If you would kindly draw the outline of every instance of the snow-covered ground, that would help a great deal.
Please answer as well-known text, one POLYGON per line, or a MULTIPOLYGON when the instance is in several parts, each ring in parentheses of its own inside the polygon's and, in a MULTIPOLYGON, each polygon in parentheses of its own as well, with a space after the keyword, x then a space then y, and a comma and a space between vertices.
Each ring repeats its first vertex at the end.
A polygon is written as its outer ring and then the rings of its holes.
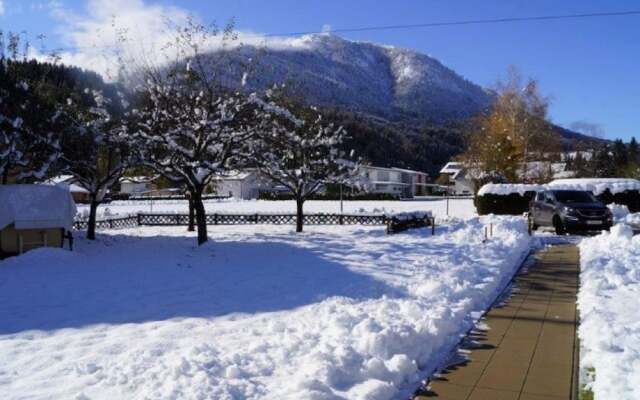
MULTIPOLYGON (((634 236, 630 227, 624 223, 613 226, 610 233, 605 232, 596 237, 585 239, 580 243, 581 265, 581 284, 578 299, 581 321, 579 332, 582 350, 581 355, 581 366, 584 371, 593 371, 595 376, 586 377, 596 399, 636 400, 640 397, 640 236, 634 236)), ((626 221, 640 220, 640 214, 632 214, 625 217, 626 221)))
MULTIPOLYGON (((389 213, 413 211, 432 211, 437 218, 445 217, 447 213, 447 201, 443 199, 435 199, 431 200, 399 201, 343 201, 344 213, 389 213)), ((296 213, 295 201, 233 200, 209 200, 205 201, 206 212, 233 213, 275 213, 279 212, 296 213)), ((184 200, 164 200, 149 202, 118 201, 99 206, 98 213, 100 217, 112 215, 126 215, 141 212, 188 212, 188 203, 184 200)), ((472 199, 449 199, 449 215, 458 218, 469 218, 477 214, 472 199)), ((340 213, 340 201, 306 201, 304 207, 305 213, 340 213)), ((88 215, 88 205, 78 205, 80 215, 88 215)))
POLYGON ((211 242, 197 249, 194 237, 179 228, 138 228, 101 233, 97 243, 78 238, 74 252, 57 249, 39 249, 0 263, 0 399, 17 399, 375 399, 406 398, 433 369, 440 366, 458 340, 495 298, 528 252, 532 241, 523 218, 481 217, 440 226, 435 237, 426 228, 395 235, 385 235, 383 227, 334 226, 330 227, 307 227, 304 234, 294 234, 290 226, 236 226, 210 227, 211 242), (495 236, 483 244, 484 226, 492 221, 495 236))

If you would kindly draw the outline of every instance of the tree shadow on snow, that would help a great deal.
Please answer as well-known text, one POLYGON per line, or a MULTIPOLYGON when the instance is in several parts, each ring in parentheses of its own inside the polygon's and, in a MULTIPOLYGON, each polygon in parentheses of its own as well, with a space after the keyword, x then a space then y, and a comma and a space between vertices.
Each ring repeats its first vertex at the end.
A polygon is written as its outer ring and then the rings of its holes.
POLYGON ((236 242, 212 242, 196 249, 193 237, 112 235, 101 237, 97 244, 81 240, 75 252, 57 249, 36 250, 0 263, 0 335, 32 330, 51 330, 80 327, 95 324, 118 324, 194 317, 211 318, 237 313, 252 314, 266 312, 287 311, 335 296, 361 300, 379 298, 384 294, 391 298, 402 295, 401 291, 369 276, 352 271, 333 257, 325 256, 318 248, 308 249, 278 241, 236 242))

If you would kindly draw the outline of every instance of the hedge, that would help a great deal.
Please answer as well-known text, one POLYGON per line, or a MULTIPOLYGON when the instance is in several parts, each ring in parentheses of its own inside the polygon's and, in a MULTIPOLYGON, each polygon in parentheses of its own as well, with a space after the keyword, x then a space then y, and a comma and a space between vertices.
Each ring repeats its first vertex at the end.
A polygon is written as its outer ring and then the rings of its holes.
MULTIPOLYGON (((512 193, 508 195, 501 195, 488 193, 480 196, 476 196, 474 202, 479 215, 493 214, 502 215, 520 215, 529 210, 529 203, 535 196, 535 192, 531 191, 527 191, 522 195, 518 193, 512 193)), ((613 195, 608 189, 595 197, 605 204, 615 203, 628 206, 631 213, 640 212, 640 192, 635 190, 620 192, 613 195)))
POLYGON ((518 193, 513 193, 506 195, 491 194, 491 193, 475 197, 474 202, 479 215, 493 214, 500 215, 520 215, 529 210, 529 202, 534 199, 536 192, 528 191, 522 195, 518 193))

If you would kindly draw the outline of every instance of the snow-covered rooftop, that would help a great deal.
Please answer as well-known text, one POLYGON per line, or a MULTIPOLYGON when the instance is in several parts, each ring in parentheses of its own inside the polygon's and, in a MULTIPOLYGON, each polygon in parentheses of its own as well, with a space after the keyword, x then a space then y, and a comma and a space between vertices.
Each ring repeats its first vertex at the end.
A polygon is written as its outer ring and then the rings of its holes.
POLYGON ((69 191, 65 187, 54 185, 0 185, 0 194, 0 230, 14 223, 16 229, 35 229, 64 228, 71 231, 76 213, 76 205, 69 191))
POLYGON ((463 163, 461 162, 448 162, 440 171, 440 173, 445 174, 454 174, 460 171, 463 167, 463 163))
POLYGON ((128 177, 124 177, 120 179, 120 183, 149 183, 156 179, 156 177, 142 176, 132 176, 128 177))

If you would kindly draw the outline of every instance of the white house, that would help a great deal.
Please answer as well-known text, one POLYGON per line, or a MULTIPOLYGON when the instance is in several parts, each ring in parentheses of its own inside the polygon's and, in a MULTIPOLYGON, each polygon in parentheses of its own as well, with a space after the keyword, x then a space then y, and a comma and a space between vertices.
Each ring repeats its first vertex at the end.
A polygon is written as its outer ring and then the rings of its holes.
POLYGON ((226 197, 232 197, 238 199, 257 199, 261 191, 274 191, 274 185, 271 180, 261 174, 255 169, 248 169, 244 170, 230 171, 214 178, 210 187, 213 193, 219 196, 226 197))
POLYGON ((456 195, 472 195, 474 192, 474 184, 462 162, 448 162, 440 171, 440 173, 449 177, 449 184, 452 192, 456 195))
POLYGON ((406 169, 396 168, 388 168, 372 166, 361 166, 359 173, 369 185, 369 191, 376 193, 385 193, 404 198, 427 195, 429 186, 428 182, 429 178, 428 174, 423 172, 406 169))
POLYGON ((0 238, 0 257, 8 255, 20 254, 31 249, 42 247, 62 247, 66 233, 72 229, 76 211, 76 205, 70 193, 65 187, 56 185, 0 185, 0 238))
POLYGON ((75 178, 71 175, 60 175, 51 178, 44 182, 45 184, 63 186, 68 189, 76 203, 89 203, 89 191, 82 187, 76 184, 75 178))
POLYGON ((122 177, 119 182, 120 184, 120 193, 131 195, 138 195, 156 190, 154 183, 155 177, 139 176, 133 176, 131 177, 122 177))

